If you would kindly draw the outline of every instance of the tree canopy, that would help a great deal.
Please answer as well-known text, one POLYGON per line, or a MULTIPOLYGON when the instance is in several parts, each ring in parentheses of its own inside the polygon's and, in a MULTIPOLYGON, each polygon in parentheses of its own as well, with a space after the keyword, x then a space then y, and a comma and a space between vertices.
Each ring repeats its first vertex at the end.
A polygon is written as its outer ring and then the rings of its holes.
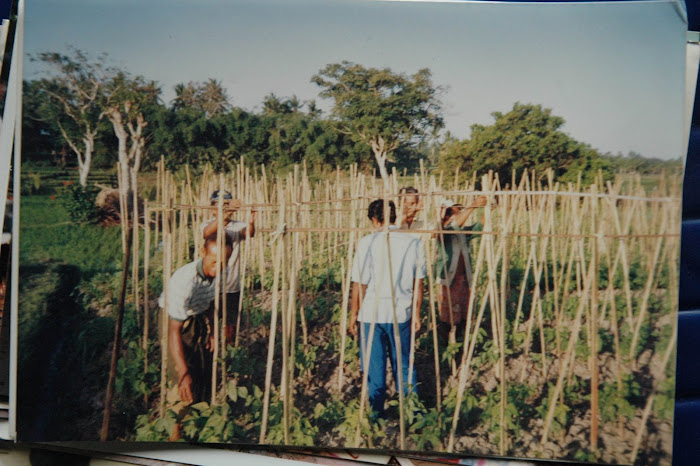
POLYGON ((31 89, 37 92, 36 97, 44 96, 43 102, 35 108, 40 118, 51 123, 75 155, 79 170, 79 180, 81 185, 86 185, 92 162, 92 156, 95 149, 95 142, 98 135, 98 126, 103 116, 104 88, 113 76, 114 70, 104 64, 104 56, 94 60, 81 50, 71 49, 69 55, 52 52, 43 52, 32 58, 45 64, 49 71, 49 77, 42 79, 38 89, 31 89))
POLYGON ((443 126, 438 95, 440 89, 432 83, 430 70, 422 69, 411 76, 393 72, 388 68, 369 68, 347 61, 339 63, 329 64, 312 77, 312 81, 323 89, 319 95, 334 100, 333 115, 337 118, 341 131, 351 136, 355 141, 364 143, 370 147, 376 159, 380 173, 386 182, 388 178, 386 163, 392 161, 389 156, 403 146, 419 142, 443 126))
POLYGON ((78 165, 81 184, 85 182, 92 163, 113 167, 116 160, 121 160, 125 179, 129 169, 152 168, 162 155, 171 170, 187 164, 194 168, 210 163, 217 170, 226 170, 242 156, 249 164, 264 164, 278 171, 303 160, 315 171, 322 173, 356 164, 366 172, 377 166, 386 183, 389 161, 398 169, 416 170, 420 160, 450 176, 457 168, 464 178, 493 169, 504 183, 510 182, 513 171, 518 177, 527 169, 542 174, 551 167, 559 181, 576 180, 580 171, 587 182, 601 170, 608 177, 616 167, 651 173, 680 166, 678 161, 657 161, 633 154, 626 157, 599 154, 595 149, 563 132, 565 120, 541 105, 516 103, 507 113, 494 112, 492 125, 472 124, 470 137, 459 141, 448 133, 442 135, 441 87, 433 83, 430 71, 424 68, 412 75, 347 62, 328 64, 310 79, 319 86, 319 97, 332 100, 332 112, 323 112, 314 100, 304 101, 295 96, 265 95, 257 109, 249 110, 231 105, 228 92, 217 79, 176 84, 175 97, 168 105, 160 101, 160 84, 107 65, 104 55, 93 59, 81 50, 72 49, 66 54, 45 52, 33 58, 46 65, 47 73, 35 80, 25 82, 25 150, 29 159, 78 165))
POLYGON ((207 118, 225 113, 231 108, 227 91, 217 80, 211 78, 203 83, 193 82, 191 81, 186 84, 182 83, 177 84, 174 88, 176 95, 172 103, 172 107, 177 110, 186 109, 194 109, 204 113, 207 118))
POLYGON ((443 145, 438 167, 448 174, 454 173, 456 168, 467 177, 474 171, 478 174, 493 170, 504 184, 510 182, 514 171, 517 178, 526 170, 535 170, 543 175, 546 169, 553 168, 556 179, 574 181, 580 171, 585 178, 591 178, 597 175, 599 169, 609 174, 611 166, 593 148, 572 138, 561 129, 565 122, 563 118, 553 115, 551 110, 540 105, 515 103, 512 109, 508 113, 493 112, 494 123, 488 126, 477 124, 472 125, 470 138, 463 140, 449 140, 443 145))

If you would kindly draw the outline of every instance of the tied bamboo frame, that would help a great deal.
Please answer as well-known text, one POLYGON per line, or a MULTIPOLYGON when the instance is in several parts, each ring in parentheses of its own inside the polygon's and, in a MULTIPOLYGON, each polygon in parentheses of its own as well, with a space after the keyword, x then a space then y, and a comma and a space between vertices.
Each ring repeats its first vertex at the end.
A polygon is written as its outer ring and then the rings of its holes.
MULTIPOLYGON (((484 231, 472 233, 474 282, 464 325, 464 343, 454 362, 454 372, 445 383, 441 381, 436 326, 434 240, 429 238, 432 228, 420 229, 427 255, 426 304, 436 375, 435 388, 438 410, 447 392, 447 384, 457 384, 456 403, 461 407, 465 393, 485 368, 473 366, 480 328, 490 334, 499 355, 494 367, 499 379, 499 430, 494 453, 507 454, 512 446, 505 423, 509 384, 527 380, 524 368, 515 379, 507 377, 508 351, 517 351, 528 357, 538 337, 540 363, 538 377, 555 383, 538 438, 543 447, 547 442, 562 389, 572 382, 571 365, 578 359, 574 350, 580 334, 585 331, 587 347, 597 348, 596 335, 612 315, 609 330, 614 341, 615 377, 619 386, 622 372, 636 368, 636 350, 644 322, 649 318, 649 301, 664 266, 670 274, 677 273, 680 203, 673 183, 665 182, 658 192, 646 194, 638 177, 619 177, 614 181, 584 187, 582 183, 557 183, 550 172, 539 178, 533 173, 527 173, 507 188, 492 173, 482 177, 479 191, 474 190, 475 178, 446 191, 441 184, 444 175, 430 176, 423 167, 411 180, 400 179, 394 171, 390 180, 391 195, 384 196, 382 183, 352 167, 349 171, 314 183, 303 165, 285 177, 269 178, 265 167, 246 167, 242 159, 233 172, 218 176, 206 169, 196 181, 189 174, 179 182, 160 165, 155 199, 146 203, 147 244, 163 244, 163 287, 175 268, 194 258, 189 251, 197 251, 199 225, 211 208, 205 203, 213 187, 229 190, 244 202, 239 214, 242 220, 253 209, 259 210, 257 236, 241 243, 241 305, 246 294, 271 293, 271 325, 260 441, 265 444, 271 388, 279 383, 280 402, 284 404, 284 439, 289 440, 296 377, 295 352, 307 349, 308 333, 299 273, 304 266, 314 273, 339 263, 341 279, 339 339, 340 347, 333 397, 343 399, 348 370, 345 358, 348 305, 352 260, 358 238, 372 231, 366 219, 366 206, 375 198, 393 199, 401 207, 402 201, 397 195, 399 185, 412 184, 420 188, 426 223, 436 225, 440 199, 449 196, 467 206, 475 195, 486 195, 491 207, 483 210, 484 231), (634 260, 642 263, 647 275, 640 295, 632 293, 629 272, 634 260), (620 349, 621 332, 616 317, 621 311, 615 297, 622 294, 625 309, 620 315, 634 342, 625 354, 620 349), (261 277, 270 265, 273 270, 272 288, 253 289, 251 273, 256 270, 261 277), (616 290, 610 278, 603 289, 597 283, 599 270, 604 263, 609 277, 621 276, 621 290, 616 290), (516 262, 523 266, 522 278, 514 284, 505 272, 516 262), (283 370, 279 380, 272 380, 272 366, 276 358, 281 358, 283 370), (545 342, 544 334, 551 324, 556 335, 553 347, 545 342), (274 343, 281 322, 282 354, 277 356, 274 343), (576 301, 574 316, 566 316, 565 306, 576 301), (510 295, 517 296, 515 309, 506 309, 510 295), (545 298, 551 301, 552 318, 545 314, 545 298), (515 342, 513 332, 524 335, 523 342, 515 342), (562 335, 564 328, 570 329, 568 343, 562 335), (301 344, 296 326, 302 327, 301 344)), ((444 451, 458 451, 461 410, 454 410, 444 451)), ((355 446, 373 445, 360 429, 365 407, 366 380, 363 376, 355 446)), ((142 261, 143 271, 134 270, 137 279, 147 280, 153 259, 150 246, 142 261)), ((240 308, 233 345, 246 344, 239 316, 251 310, 240 308)), ((595 350, 590 352, 586 363, 593 378, 600 374, 595 350)), ((142 289, 144 324, 149 324, 148 290, 147 282, 142 289)), ((596 450, 598 416, 594 415, 588 443, 596 450)), ((591 387, 591 411, 596 413, 598 385, 591 387)), ((404 426, 402 421, 396 446, 406 448, 404 426)), ((219 373, 218 387, 224 388, 226 381, 225 367, 219 373)), ((167 348, 166 323, 162 326, 161 348, 167 348)), ((167 351, 163 351, 162 381, 167 363, 167 351)), ((165 411, 162 382, 159 412, 165 411)), ((411 342, 411 366, 416 343, 414 335, 411 342)), ((221 403, 222 394, 212 398, 212 403, 221 403)), ((403 399, 400 395, 400 414, 403 419, 403 399)), ((144 328, 144 350, 149 332, 144 328)), ((643 431, 650 414, 639 427, 643 431)), ((224 353, 223 341, 216 346, 224 353)))

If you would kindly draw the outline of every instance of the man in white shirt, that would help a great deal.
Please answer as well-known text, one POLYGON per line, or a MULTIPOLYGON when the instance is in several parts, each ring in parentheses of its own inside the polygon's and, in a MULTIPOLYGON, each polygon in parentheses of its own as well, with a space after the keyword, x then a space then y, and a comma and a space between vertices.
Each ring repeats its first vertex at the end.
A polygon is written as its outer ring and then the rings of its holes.
MULTIPOLYGON (((233 253, 231 242, 226 238, 226 248, 221 258, 220 269, 217 269, 218 255, 218 244, 216 234, 206 237, 203 258, 189 263, 175 271, 168 283, 167 297, 164 292, 159 299, 159 305, 167 311, 169 318, 169 348, 170 356, 168 374, 173 386, 177 387, 176 395, 171 392, 168 397, 173 409, 181 418, 187 405, 203 401, 210 401, 211 395, 213 344, 213 318, 214 302, 217 285, 215 278, 233 253)), ((179 439, 179 425, 177 422, 171 440, 179 439)))
POLYGON ((385 221, 383 200, 375 200, 369 206, 368 217, 378 231, 365 236, 358 243, 358 248, 354 258, 351 278, 353 283, 349 332, 354 336, 360 335, 360 356, 363 370, 368 370, 368 388, 370 404, 373 410, 373 416, 383 416, 386 391, 386 360, 389 355, 397 390, 402 389, 404 393, 415 390, 415 372, 408 374, 411 339, 411 326, 417 332, 421 327, 420 310, 422 305, 423 281, 425 274, 425 254, 423 245, 417 236, 398 232, 396 226, 390 225, 396 221, 395 204, 389 201, 389 232, 383 231, 385 221), (403 388, 399 387, 397 369, 399 349, 401 357, 403 388), (364 365, 365 352, 369 350, 369 363, 366 369, 364 365), (399 342, 395 337, 395 322, 398 326, 399 342))
MULTIPOLYGON (((255 237, 255 223, 257 212, 252 209, 248 223, 232 219, 233 214, 240 206, 240 201, 233 199, 230 192, 217 190, 212 194, 210 201, 212 206, 218 205, 219 196, 223 196, 223 223, 226 233, 232 244, 232 253, 227 266, 226 275, 226 284, 224 288, 226 292, 226 338, 228 342, 232 339, 238 315, 240 296, 240 243, 248 237, 255 237)), ((202 237, 206 238, 217 232, 218 224, 218 209, 216 209, 214 217, 202 222, 201 229, 202 237)))

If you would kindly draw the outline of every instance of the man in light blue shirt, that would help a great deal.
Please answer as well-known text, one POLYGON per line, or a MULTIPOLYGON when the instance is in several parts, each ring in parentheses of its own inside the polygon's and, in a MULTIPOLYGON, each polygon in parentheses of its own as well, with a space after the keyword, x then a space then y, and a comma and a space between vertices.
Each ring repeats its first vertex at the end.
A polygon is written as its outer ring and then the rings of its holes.
POLYGON ((370 404, 376 416, 383 416, 386 393, 386 361, 389 356, 396 385, 400 390, 397 369, 399 353, 402 367, 403 392, 415 391, 415 371, 409 375, 408 371, 411 341, 411 326, 416 333, 421 327, 420 313, 425 273, 425 254, 423 244, 417 236, 399 232, 393 224, 396 219, 395 204, 389 201, 389 230, 385 231, 384 200, 372 201, 368 210, 368 217, 378 231, 365 236, 358 243, 358 248, 354 258, 351 278, 353 283, 349 332, 354 336, 360 335, 360 356, 363 369, 368 371, 368 388, 370 404), (365 354, 369 350, 369 365, 365 368, 365 354), (399 341, 395 337, 395 325, 398 325, 399 341))

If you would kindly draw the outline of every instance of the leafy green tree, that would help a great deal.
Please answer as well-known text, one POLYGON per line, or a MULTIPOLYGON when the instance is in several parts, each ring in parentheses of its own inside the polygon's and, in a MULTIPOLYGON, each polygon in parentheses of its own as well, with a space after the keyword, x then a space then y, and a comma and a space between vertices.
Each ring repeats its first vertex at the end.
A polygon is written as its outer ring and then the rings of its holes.
POLYGON ((333 114, 339 122, 339 130, 351 136, 356 141, 364 143, 370 147, 377 163, 381 175, 388 190, 388 172, 385 164, 393 161, 390 157, 398 148, 416 143, 428 136, 443 125, 438 97, 439 88, 432 84, 430 70, 422 69, 412 76, 392 72, 389 68, 379 69, 366 67, 347 61, 330 64, 312 77, 312 81, 323 89, 319 96, 334 99, 333 114))
POLYGON ((606 154, 603 157, 609 161, 617 170, 637 172, 641 174, 658 174, 664 171, 671 173, 677 173, 683 170, 683 164, 681 158, 667 160, 651 157, 646 157, 633 151, 631 151, 625 156, 620 153, 616 155, 606 154))
POLYGON ((231 109, 227 92, 220 82, 211 78, 203 83, 193 82, 191 81, 186 84, 180 83, 175 86, 175 90, 176 96, 172 103, 172 107, 177 110, 188 109, 194 109, 203 112, 208 118, 225 113, 231 109))
POLYGON ((114 74, 114 70, 104 64, 105 55, 93 60, 87 53, 71 47, 69 55, 52 52, 42 52, 31 59, 41 62, 47 67, 49 76, 38 83, 39 89, 37 98, 43 99, 43 104, 37 108, 42 120, 54 122, 63 139, 76 156, 79 170, 79 181, 82 186, 86 186, 98 132, 98 125, 103 116, 103 106, 105 95, 105 87, 114 74))
POLYGON ((609 176, 610 172, 610 164, 588 145, 577 141, 561 130, 565 119, 552 114, 551 110, 538 105, 516 103, 511 111, 505 114, 498 112, 492 113, 495 122, 488 126, 477 124, 472 125, 470 138, 466 140, 449 139, 443 144, 438 165, 448 175, 455 172, 457 166, 466 177, 473 172, 481 174, 491 170, 497 173, 501 181, 506 183, 510 180, 514 171, 517 178, 526 170, 535 170, 543 175, 545 170, 549 168, 553 169, 557 179, 564 181, 574 181, 581 171, 585 181, 591 181, 600 168, 609 176))
POLYGON ((46 160, 47 156, 58 160, 50 160, 54 162, 59 162, 65 165, 66 161, 67 149, 54 118, 45 118, 49 112, 46 106, 50 104, 48 97, 44 91, 44 83, 40 80, 23 81, 22 138, 23 160, 46 160))

